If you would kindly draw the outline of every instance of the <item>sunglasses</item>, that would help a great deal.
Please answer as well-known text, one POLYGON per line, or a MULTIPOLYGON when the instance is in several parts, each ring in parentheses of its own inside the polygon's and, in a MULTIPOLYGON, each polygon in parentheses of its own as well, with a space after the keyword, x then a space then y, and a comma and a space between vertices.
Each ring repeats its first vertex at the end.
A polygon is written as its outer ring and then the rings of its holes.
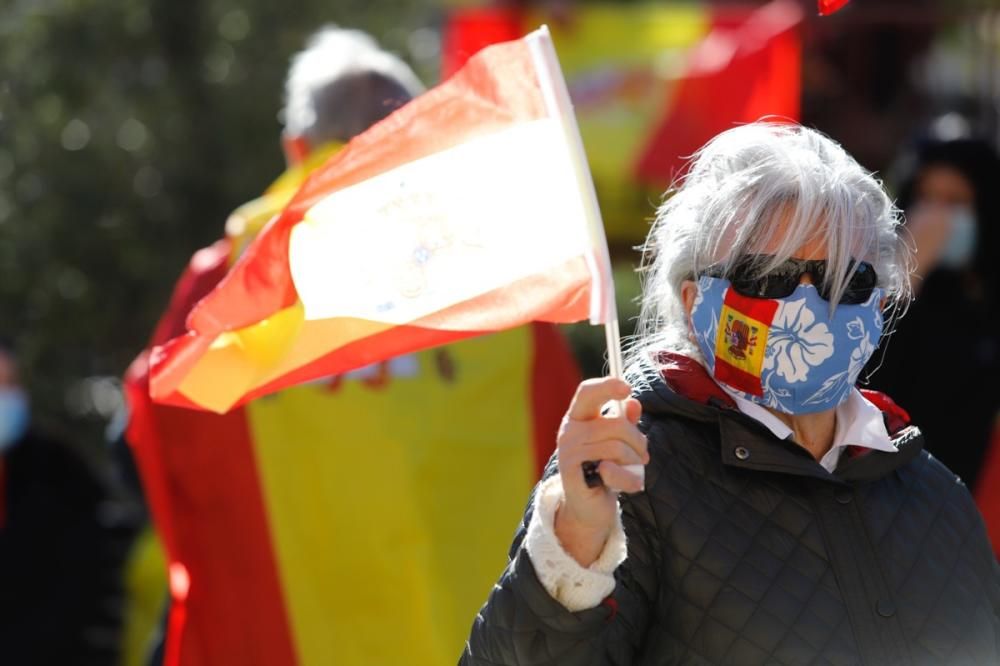
MULTIPOLYGON (((704 276, 728 279, 736 293, 747 297, 765 299, 783 298, 791 295, 799 285, 804 274, 809 274, 821 297, 825 300, 830 301, 830 293, 826 278, 827 260, 806 260, 790 258, 765 275, 759 275, 759 267, 766 264, 773 258, 769 255, 748 255, 741 258, 727 271, 720 265, 710 267, 699 274, 704 276)), ((852 260, 848 267, 849 280, 839 303, 846 304, 860 304, 868 301, 879 279, 871 263, 852 260)))

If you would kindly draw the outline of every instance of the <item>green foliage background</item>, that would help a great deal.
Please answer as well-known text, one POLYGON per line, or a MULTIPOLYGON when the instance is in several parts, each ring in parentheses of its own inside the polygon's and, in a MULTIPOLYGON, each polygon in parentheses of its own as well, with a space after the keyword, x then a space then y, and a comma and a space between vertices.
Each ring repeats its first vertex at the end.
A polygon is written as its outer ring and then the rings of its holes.
MULTIPOLYGON (((81 389, 85 377, 118 377, 144 345, 176 279, 193 250, 219 238, 227 214, 238 204, 257 195, 284 167, 279 145, 281 90, 289 59, 319 25, 330 22, 368 30, 390 49, 411 60, 412 35, 397 26, 427 26, 434 18, 426 7, 402 0, 239 0, 7 0, 0 4, 0 335, 15 344, 32 397, 35 417, 45 427, 97 443, 107 420, 81 389)), ((416 63, 419 72, 431 83, 437 74, 416 63)))

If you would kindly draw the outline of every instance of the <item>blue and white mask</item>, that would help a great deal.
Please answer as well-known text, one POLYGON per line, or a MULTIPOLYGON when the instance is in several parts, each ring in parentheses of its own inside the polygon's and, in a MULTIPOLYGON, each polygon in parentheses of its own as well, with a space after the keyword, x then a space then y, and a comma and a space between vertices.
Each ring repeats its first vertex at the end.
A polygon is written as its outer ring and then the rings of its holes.
POLYGON ((3 387, 0 391, 0 454, 7 450, 21 438, 27 430, 29 422, 29 403, 26 395, 23 390, 17 388, 3 387))
POLYGON ((875 288, 868 300, 860 304, 839 304, 830 315, 830 303, 822 298, 814 285, 800 284, 790 296, 778 299, 749 298, 736 293, 726 279, 703 276, 698 279, 698 291, 691 316, 692 328, 713 378, 740 396, 769 408, 789 414, 814 413, 834 408, 847 398, 862 369, 878 345, 883 327, 881 306, 884 290, 875 288))
POLYGON ((967 205, 954 208, 950 218, 951 229, 946 242, 940 253, 939 261, 942 266, 954 269, 959 269, 968 265, 972 258, 976 249, 978 225, 975 214, 967 205))

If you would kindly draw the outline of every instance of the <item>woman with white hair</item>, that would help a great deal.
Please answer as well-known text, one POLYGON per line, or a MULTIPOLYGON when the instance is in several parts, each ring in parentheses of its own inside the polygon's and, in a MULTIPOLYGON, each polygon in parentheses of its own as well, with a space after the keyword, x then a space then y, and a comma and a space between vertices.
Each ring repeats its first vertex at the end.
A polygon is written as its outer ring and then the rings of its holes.
MULTIPOLYGON (((640 329, 626 355, 628 383, 610 377, 581 384, 558 433, 558 447, 511 547, 509 565, 476 619, 461 662, 467 664, 993 664, 1000 663, 1000 573, 972 498, 958 479, 923 449, 922 434, 886 396, 857 389, 855 382, 883 333, 910 301, 911 251, 898 234, 899 215, 878 181, 837 144, 815 131, 788 124, 754 123, 721 133, 697 154, 682 184, 663 204, 648 238, 640 329), (588 483, 582 464, 596 460, 603 484, 588 483), (622 400, 621 416, 611 416, 602 406, 622 400), (644 484, 628 467, 645 464, 644 484)), ((933 386, 933 364, 947 361, 944 339, 941 358, 912 359, 927 366, 927 391, 956 389, 933 386)))

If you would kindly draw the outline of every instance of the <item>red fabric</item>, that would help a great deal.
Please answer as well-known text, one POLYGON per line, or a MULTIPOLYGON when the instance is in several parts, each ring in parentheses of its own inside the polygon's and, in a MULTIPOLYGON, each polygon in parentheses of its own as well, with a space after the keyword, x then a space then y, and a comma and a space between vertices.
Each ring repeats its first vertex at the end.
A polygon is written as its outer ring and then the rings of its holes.
POLYGON ((819 14, 823 16, 829 15, 841 9, 848 4, 849 0, 818 0, 818 6, 819 14))
POLYGON ((233 244, 227 239, 220 239, 210 246, 197 251, 192 257, 188 266, 175 286, 166 310, 156 327, 150 341, 150 346, 159 345, 185 332, 185 319, 191 308, 215 287, 228 270, 228 263, 233 244))
POLYGON ((556 437, 564 414, 574 395, 581 378, 575 358, 561 333, 553 325, 535 322, 531 327, 533 342, 533 361, 531 387, 532 397, 532 416, 534 449, 537 473, 539 478, 555 448, 556 437))
POLYGON ((525 19, 524 12, 518 8, 508 7, 491 7, 487 8, 468 8, 451 14, 445 26, 442 38, 442 78, 446 79, 459 70, 472 55, 489 45, 521 38, 524 33, 525 19))
POLYGON ((911 420, 910 415, 900 406, 887 395, 879 391, 864 389, 859 390, 866 399, 880 409, 887 418, 887 429, 890 435, 894 435, 905 427, 910 424, 911 420))
POLYGON ((731 27, 729 14, 721 13, 714 15, 712 33, 692 52, 687 74, 669 94, 673 97, 665 104, 669 111, 649 140, 637 164, 636 175, 642 182, 661 187, 670 183, 680 174, 686 159, 717 134, 738 124, 755 121, 769 115, 796 121, 800 114, 800 89, 801 49, 798 26, 802 18, 801 7, 789 0, 776 0, 754 12, 738 27, 731 27))
POLYGON ((995 423, 988 450, 983 459, 983 464, 978 478, 975 498, 980 511, 983 516, 989 536, 996 554, 1000 558, 1000 415, 995 423))
POLYGON ((712 379, 704 367, 696 361, 686 356, 673 352, 661 352, 658 357, 659 363, 664 366, 661 372, 663 379, 674 392, 698 403, 707 404, 712 400, 719 401, 724 405, 734 409, 738 408, 735 401, 712 379))
POLYGON ((612 597, 607 597, 602 601, 602 605, 606 606, 610 611, 609 615, 606 619, 606 622, 610 622, 614 620, 617 615, 619 607, 617 600, 612 597))
MULTIPOLYGON (((131 413, 126 437, 131 445, 158 532, 165 546, 171 573, 171 612, 165 666, 211 666, 222 664, 272 665, 297 663, 287 618, 244 410, 235 411, 223 416, 153 404, 148 393, 147 354, 143 354, 130 366, 125 383, 131 413), (189 585, 177 584, 180 571, 189 585), (253 589, 253 600, 247 598, 247 589, 253 589)), ((178 283, 168 308, 154 336, 168 335, 182 326, 186 311, 218 282, 226 267, 221 242, 197 254, 178 283)))

